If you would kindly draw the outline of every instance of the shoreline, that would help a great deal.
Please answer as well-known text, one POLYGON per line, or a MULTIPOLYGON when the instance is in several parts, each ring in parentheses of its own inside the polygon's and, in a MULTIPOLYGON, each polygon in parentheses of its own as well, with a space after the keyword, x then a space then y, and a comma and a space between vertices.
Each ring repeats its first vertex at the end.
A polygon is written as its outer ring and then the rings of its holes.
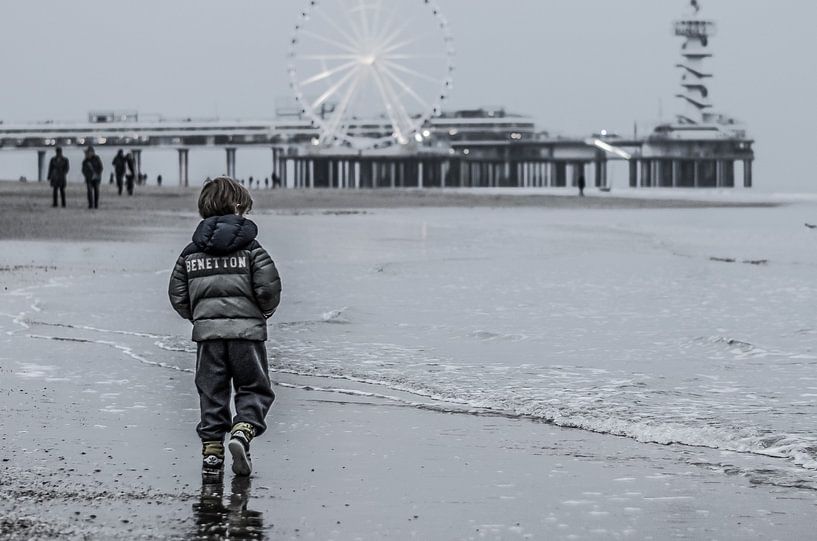
MULTIPOLYGON (((135 196, 118 196, 114 186, 106 184, 101 185, 99 210, 88 210, 84 184, 70 183, 66 189, 67 208, 51 208, 51 189, 44 183, 31 182, 25 183, 0 182, 0 239, 46 240, 51 239, 78 240, 131 240, 139 229, 159 233, 187 225, 189 220, 198 218, 195 210, 199 188, 137 186, 135 196)), ((487 209, 539 208, 545 210, 580 210, 587 211, 721 208, 774 208, 784 203, 761 201, 734 201, 644 197, 619 197, 608 194, 595 194, 580 198, 571 191, 556 193, 482 189, 464 191, 456 189, 400 190, 383 189, 346 191, 336 190, 262 190, 251 191, 254 201, 254 214, 323 212, 352 214, 384 210, 427 208, 464 208, 487 209)))
MULTIPOLYGON (((639 538, 798 539, 808 537, 817 496, 814 490, 778 484, 742 472, 765 465, 760 458, 724 450, 643 443, 630 438, 502 416, 362 382, 287 373, 280 356, 294 354, 271 341, 268 345, 277 400, 269 417, 269 431, 252 447, 256 473, 247 484, 226 473, 223 484, 201 483, 198 446, 193 429, 198 413, 187 324, 174 317, 165 299, 167 271, 196 217, 189 209, 180 214, 135 205, 132 209, 89 211, 69 208, 55 238, 0 240, 5 254, 0 332, 0 404, 8 420, 0 425, 0 540, 64 538, 185 539, 232 527, 236 536, 283 539, 419 538, 424 539, 512 539, 639 538)), ((308 220, 319 222, 315 229, 372 218, 327 214, 316 212, 261 213, 266 225, 278 224, 293 247, 302 243, 292 235, 308 220)), ((350 328, 341 322, 314 322, 291 312, 278 329, 297 335, 310 325, 331 342, 350 328)), ((51 214, 34 212, 32 224, 51 214)), ((173 204, 187 204, 190 190, 173 204)), ((305 253, 310 262, 324 253, 305 253)), ((370 271, 388 277, 389 268, 370 271)))

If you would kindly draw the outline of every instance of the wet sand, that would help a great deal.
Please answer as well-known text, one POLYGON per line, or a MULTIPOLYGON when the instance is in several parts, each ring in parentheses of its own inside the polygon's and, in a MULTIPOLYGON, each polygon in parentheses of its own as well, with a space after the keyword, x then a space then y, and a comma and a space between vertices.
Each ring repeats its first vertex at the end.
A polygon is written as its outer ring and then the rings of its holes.
MULTIPOLYGON (((248 482, 226 473, 223 483, 203 483, 198 470, 199 448, 193 430, 198 414, 189 345, 167 341, 188 331, 165 304, 167 270, 195 224, 194 191, 153 193, 116 202, 116 209, 82 210, 79 195, 71 197, 75 208, 53 210, 27 196, 34 187, 1 187, 0 279, 0 539, 190 539, 227 538, 250 539, 808 539, 817 498, 811 489, 753 482, 729 465, 751 463, 755 457, 715 450, 646 444, 623 438, 555 427, 538 421, 468 408, 342 379, 306 377, 279 370, 274 344, 269 347, 278 400, 269 417, 270 429, 252 448, 256 473, 248 482)), ((388 210, 387 194, 365 194, 357 201, 346 195, 277 192, 259 197, 259 213, 302 213, 305 221, 339 211, 388 210)), ((543 197, 540 206, 585 204, 585 200, 543 197)), ((452 205, 477 205, 480 197, 454 194, 452 205)), ((416 206, 427 196, 402 192, 395 196, 416 206)), ((288 328, 273 322, 273 334, 288 328)))
MULTIPOLYGON (((113 185, 102 185, 99 210, 88 210, 84 184, 71 183, 67 189, 67 209, 51 209, 51 190, 46 183, 0 182, 0 239, 65 239, 126 240, 133 237, 135 228, 147 228, 151 231, 175 228, 195 213, 198 188, 189 188, 145 186, 136 187, 136 196, 118 196, 113 185), (105 228, 98 227, 100 220, 86 219, 92 214, 101 215, 105 228)), ((557 194, 486 190, 482 191, 440 190, 260 190, 252 190, 256 213, 364 212, 368 209, 465 207, 472 208, 496 208, 533 207, 547 209, 636 209, 746 207, 771 206, 771 203, 719 200, 691 199, 618 197, 613 194, 589 191, 589 197, 579 198, 570 190, 561 191, 557 194)))

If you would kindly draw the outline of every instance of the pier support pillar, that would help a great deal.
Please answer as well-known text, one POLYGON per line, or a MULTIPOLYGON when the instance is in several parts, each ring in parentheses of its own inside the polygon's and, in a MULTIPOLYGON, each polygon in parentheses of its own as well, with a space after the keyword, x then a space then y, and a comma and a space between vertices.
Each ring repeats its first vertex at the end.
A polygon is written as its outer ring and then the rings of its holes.
POLYGON ((46 150, 37 150, 38 172, 38 182, 42 182, 44 180, 45 170, 45 166, 46 150))
POLYGON ((271 149, 272 157, 272 173, 273 175, 277 173, 278 173, 279 161, 278 153, 278 149, 276 147, 272 147, 271 149))
POLYGON ((188 167, 189 149, 185 148, 178 148, 179 166, 179 186, 184 187, 189 187, 188 167))
MULTIPOLYGON (((677 188, 679 184, 680 174, 680 164, 678 160, 672 160, 672 187, 677 188)), ((697 189, 697 177, 696 175, 695 186, 697 189)), ((685 181, 684 185, 686 185, 686 179, 683 180, 685 181)))
POLYGON ((226 161, 227 175, 231 178, 235 179, 235 172, 236 152, 236 148, 232 147, 225 148, 226 154, 226 161))
POLYGON ((744 188, 751 188, 753 183, 752 172, 752 160, 744 160, 744 188))
POLYGON ((693 184, 695 188, 700 188, 700 183, 701 171, 702 163, 697 160, 693 162, 693 184))
POLYGON ((595 165, 595 181, 594 183, 596 188, 602 187, 602 160, 596 160, 595 165))
POLYGON ((607 188, 607 164, 606 160, 600 160, 602 159, 596 161, 596 167, 595 184, 597 188, 607 188))

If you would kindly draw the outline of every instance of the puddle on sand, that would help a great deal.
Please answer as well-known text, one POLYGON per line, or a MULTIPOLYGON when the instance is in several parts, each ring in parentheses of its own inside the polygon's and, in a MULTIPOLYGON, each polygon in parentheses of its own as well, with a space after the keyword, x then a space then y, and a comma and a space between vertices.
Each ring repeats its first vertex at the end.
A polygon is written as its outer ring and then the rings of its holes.
POLYGON ((251 540, 265 539, 263 513, 248 509, 251 496, 251 477, 235 476, 232 480, 229 494, 224 493, 224 475, 214 476, 203 475, 200 496, 192 505, 194 530, 191 534, 190 539, 228 539, 251 540))

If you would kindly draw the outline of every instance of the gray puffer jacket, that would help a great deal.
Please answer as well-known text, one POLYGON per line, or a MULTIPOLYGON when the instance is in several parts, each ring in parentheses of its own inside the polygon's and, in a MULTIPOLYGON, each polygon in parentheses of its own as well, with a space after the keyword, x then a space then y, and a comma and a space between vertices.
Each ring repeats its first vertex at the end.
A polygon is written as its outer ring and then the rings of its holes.
POLYGON ((193 236, 193 242, 184 249, 177 261, 170 280, 169 297, 174 309, 184 318, 194 323, 192 339, 198 341, 225 339, 238 339, 262 341, 267 339, 266 319, 272 316, 280 302, 281 282, 273 260, 255 239, 258 231, 253 222, 237 214, 207 218, 200 223, 193 236))

